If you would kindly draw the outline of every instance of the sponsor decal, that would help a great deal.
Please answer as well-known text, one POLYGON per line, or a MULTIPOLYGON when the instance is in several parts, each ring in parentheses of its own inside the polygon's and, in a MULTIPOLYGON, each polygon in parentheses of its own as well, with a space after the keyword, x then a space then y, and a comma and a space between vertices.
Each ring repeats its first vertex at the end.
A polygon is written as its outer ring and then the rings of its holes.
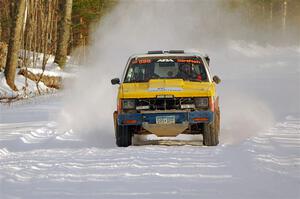
POLYGON ((174 62, 174 60, 170 59, 161 59, 157 60, 157 62, 174 62))
POLYGON ((202 62, 200 60, 196 60, 186 59, 177 59, 177 62, 180 63, 188 63, 199 64, 202 62))
POLYGON ((182 88, 174 87, 161 87, 159 88, 149 88, 148 91, 153 92, 168 91, 182 91, 183 89, 182 88))

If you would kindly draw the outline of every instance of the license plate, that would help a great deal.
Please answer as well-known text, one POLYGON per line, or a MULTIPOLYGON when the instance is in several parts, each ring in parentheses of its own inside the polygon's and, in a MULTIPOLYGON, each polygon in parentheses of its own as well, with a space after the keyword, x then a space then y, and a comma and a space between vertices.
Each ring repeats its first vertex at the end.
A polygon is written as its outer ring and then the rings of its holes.
POLYGON ((157 116, 156 119, 156 124, 174 124, 175 122, 175 116, 157 116))

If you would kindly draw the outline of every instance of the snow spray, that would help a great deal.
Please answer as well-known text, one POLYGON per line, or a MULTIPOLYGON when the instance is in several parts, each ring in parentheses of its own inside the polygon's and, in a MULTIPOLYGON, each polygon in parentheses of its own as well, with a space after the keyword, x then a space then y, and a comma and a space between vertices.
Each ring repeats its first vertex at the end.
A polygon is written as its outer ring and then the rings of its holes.
MULTIPOLYGON (((225 9, 222 5, 222 1, 122 1, 93 28, 88 56, 79 73, 77 81, 66 92, 65 106, 62 112, 61 123, 62 129, 71 129, 89 142, 96 143, 98 147, 107 146, 114 146, 114 131, 112 114, 116 107, 116 101, 117 87, 110 84, 110 79, 117 77, 121 78, 128 57, 135 53, 143 53, 149 50, 190 49, 197 49, 211 56, 211 65, 213 73, 218 75, 223 81, 217 87, 220 96, 221 106, 221 120, 222 124, 221 135, 221 143, 239 142, 250 136, 256 135, 272 125, 274 113, 272 109, 276 107, 276 102, 282 100, 279 90, 275 90, 271 83, 268 88, 264 83, 266 78, 271 82, 282 72, 287 70, 282 67, 289 67, 290 62, 283 61, 277 57, 282 51, 266 43, 260 45, 256 40, 264 33, 245 25, 241 12, 232 12, 225 9)), ((299 50, 295 52, 294 48, 286 48, 286 54, 293 53, 299 57, 299 50)), ((300 59, 294 58, 290 61, 296 63, 300 59)), ((287 79, 289 74, 284 73, 283 80, 287 79)), ((300 99, 296 94, 294 104, 300 99)), ((294 81, 299 81, 292 76, 294 81)), ((299 75, 299 66, 297 75, 299 75)), ((286 94, 290 94, 289 90, 286 94)))

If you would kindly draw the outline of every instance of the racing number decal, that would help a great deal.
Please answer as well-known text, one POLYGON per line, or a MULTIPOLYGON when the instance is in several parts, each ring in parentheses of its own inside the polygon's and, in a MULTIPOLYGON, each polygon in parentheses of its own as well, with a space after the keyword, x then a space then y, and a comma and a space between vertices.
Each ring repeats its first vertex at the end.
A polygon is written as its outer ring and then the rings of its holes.
POLYGON ((141 59, 139 60, 135 60, 131 63, 136 64, 146 64, 151 63, 151 60, 149 59, 141 59))

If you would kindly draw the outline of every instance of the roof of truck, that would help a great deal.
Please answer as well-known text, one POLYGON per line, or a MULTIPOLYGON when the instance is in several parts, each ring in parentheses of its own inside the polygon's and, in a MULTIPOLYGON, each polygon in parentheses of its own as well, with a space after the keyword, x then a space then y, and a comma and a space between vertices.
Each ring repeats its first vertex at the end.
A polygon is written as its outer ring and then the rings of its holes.
POLYGON ((206 57, 209 55, 205 54, 204 54, 199 51, 194 51, 196 50, 191 51, 181 50, 157 50, 155 51, 148 51, 147 53, 135 54, 131 56, 131 58, 146 57, 165 57, 176 56, 174 57, 183 56, 195 56, 206 57))

